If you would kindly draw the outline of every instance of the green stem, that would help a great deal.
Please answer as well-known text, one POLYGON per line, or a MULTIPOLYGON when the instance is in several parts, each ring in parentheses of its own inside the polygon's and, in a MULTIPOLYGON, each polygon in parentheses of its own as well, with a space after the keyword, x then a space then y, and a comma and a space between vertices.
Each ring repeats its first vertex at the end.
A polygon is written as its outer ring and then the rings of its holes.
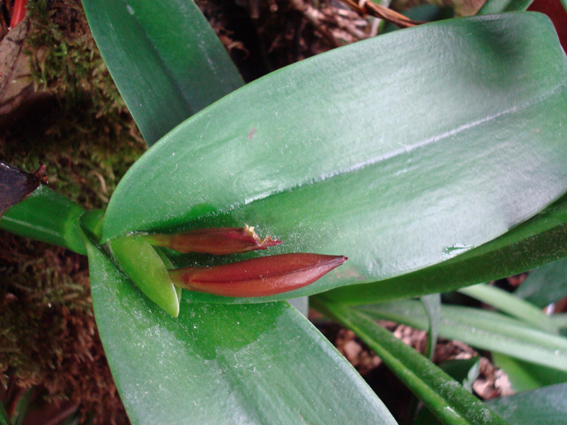
POLYGON ((315 300, 313 307, 335 319, 356 333, 384 362, 397 376, 426 406, 443 424, 505 424, 502 420, 479 400, 443 371, 422 355, 395 337, 388 331, 376 323, 370 317, 363 313, 338 304, 324 303, 319 300, 315 300))
POLYGON ((79 221, 84 211, 79 205, 45 186, 41 185, 38 189, 33 192, 29 197, 7 210, 0 220, 0 228, 16 234, 63 247, 81 254, 86 255, 86 249, 81 236, 79 221))
POLYGON ((483 302, 525 322, 533 325, 547 332, 557 335, 559 334, 557 327, 539 308, 528 302, 527 302, 496 287, 483 284, 479 284, 465 288, 461 288, 459 292, 483 302))

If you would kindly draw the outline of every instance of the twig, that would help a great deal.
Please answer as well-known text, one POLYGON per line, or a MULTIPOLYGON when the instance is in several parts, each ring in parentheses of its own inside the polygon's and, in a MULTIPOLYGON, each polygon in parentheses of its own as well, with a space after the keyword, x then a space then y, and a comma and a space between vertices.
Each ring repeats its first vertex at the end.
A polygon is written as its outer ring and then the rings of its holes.
POLYGON ((318 11, 311 6, 306 4, 303 0, 289 0, 291 5, 297 10, 303 14, 306 19, 310 22, 323 37, 335 47, 340 47, 341 45, 337 39, 331 34, 320 20, 317 15, 318 11))
POLYGON ((401 27, 403 28, 417 26, 426 22, 412 20, 401 14, 383 6, 377 4, 371 1, 363 0, 357 3, 355 0, 341 0, 345 3, 352 9, 359 13, 360 15, 371 14, 401 27))

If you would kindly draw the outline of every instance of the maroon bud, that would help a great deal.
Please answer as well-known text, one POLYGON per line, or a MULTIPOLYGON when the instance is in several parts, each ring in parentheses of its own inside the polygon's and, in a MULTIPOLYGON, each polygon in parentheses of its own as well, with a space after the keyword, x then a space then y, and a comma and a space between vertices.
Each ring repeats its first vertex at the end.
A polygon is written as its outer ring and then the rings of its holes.
POLYGON ((236 297, 255 297, 268 296, 291 291, 309 285, 346 261, 348 257, 300 253, 261 257, 224 265, 205 268, 193 267, 174 270, 170 270, 170 276, 175 285, 194 291, 203 292, 218 295, 236 297))
POLYGON ((146 241, 153 245, 169 248, 182 253, 203 253, 217 255, 223 255, 246 252, 260 249, 264 250, 269 247, 277 245, 282 241, 275 240, 268 236, 263 240, 254 232, 254 228, 245 224, 245 228, 213 228, 199 229, 177 234, 156 234, 148 235, 144 237, 146 241))

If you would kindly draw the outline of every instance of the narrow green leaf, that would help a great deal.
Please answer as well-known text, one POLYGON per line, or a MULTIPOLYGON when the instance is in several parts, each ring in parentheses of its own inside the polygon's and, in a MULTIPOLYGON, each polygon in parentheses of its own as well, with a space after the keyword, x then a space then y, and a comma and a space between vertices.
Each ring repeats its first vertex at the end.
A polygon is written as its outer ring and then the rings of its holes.
POLYGON ((524 299, 529 302, 543 308, 550 304, 558 301, 567 296, 567 258, 554 262, 531 272, 526 279, 515 292, 514 295, 524 299))
POLYGON ((482 284, 472 286, 460 289, 459 292, 476 299, 497 309, 547 332, 554 334, 559 334, 558 328, 549 317, 544 314, 541 309, 503 290, 496 287, 482 284))
MULTIPOLYGON (((444 338, 458 340, 478 348, 506 354, 513 357, 567 372, 567 339, 562 337, 542 332, 513 318, 494 312, 465 307, 442 305, 439 329, 439 335, 444 338)), ((419 306, 419 302, 410 300, 375 306, 358 307, 360 310, 376 318, 392 320, 423 330, 427 329, 428 324, 426 315, 419 306)))
POLYGON ((360 311, 334 304, 324 304, 317 302, 314 306, 322 312, 329 315, 356 333, 384 362, 398 377, 423 403, 443 424, 505 424, 502 420, 479 400, 466 390, 457 382, 426 358, 394 336, 375 322, 372 318, 360 311))
POLYGON ((463 385, 466 390, 472 393, 472 385, 479 375, 480 369, 480 358, 479 356, 468 359, 449 360, 439 364, 439 367, 453 378, 463 385))
POLYGON ((557 327, 563 329, 567 328, 567 313, 564 313, 560 314, 556 314, 551 316, 551 319, 557 327))
POLYGON ((567 237, 567 196, 565 196, 537 216, 519 226, 497 239, 450 260, 431 267, 381 282, 336 289, 320 295, 330 301, 353 305, 378 303, 418 296, 429 293, 446 292, 477 283, 499 279, 530 270, 567 256, 567 245, 565 241, 567 237))
POLYGON ((151 145, 185 119, 242 85, 243 81, 218 38, 193 1, 162 0, 158 1, 136 0, 83 0, 84 9, 92 32, 106 64, 118 88, 141 131, 147 143, 151 145))
POLYGON ((0 425, 12 425, 7 412, 3 404, 3 403, 0 402, 0 425))
POLYGON ((547 387, 487 401, 486 404, 503 418, 511 425, 557 425, 566 423, 567 413, 567 384, 561 384, 547 387))
POLYGON ((69 199, 42 185, 24 200, 6 211, 0 219, 0 228, 16 234, 63 247, 84 255, 86 251, 79 228, 79 220, 84 210, 69 199))
POLYGON ((16 406, 12 415, 11 420, 12 425, 22 425, 23 422, 28 412, 30 405, 31 397, 32 399, 33 388, 25 390, 21 396, 17 401, 16 406))
MULTIPOLYGON (((450 376, 458 382, 463 385, 463 388, 472 393, 472 385, 478 376, 480 369, 480 357, 472 357, 474 358, 459 360, 452 360, 441 363, 439 367, 450 376)), ((428 409, 424 407, 420 411, 416 420, 412 425, 437 425, 440 423, 428 409)))
MULTIPOLYGON (((304 252, 349 256, 348 263, 313 284, 285 295, 236 302, 256 302, 308 295, 340 286, 382 280, 444 261, 497 237, 537 213, 567 190, 567 144, 560 124, 565 119, 567 62, 550 21, 541 15, 529 13, 451 20, 405 30, 341 48, 299 63, 255 81, 184 122, 147 153, 128 171, 111 199, 103 228, 103 241, 136 231, 176 232, 195 228, 258 225, 262 232, 284 241, 269 253, 304 252)), ((188 294, 194 302, 235 302, 231 299, 188 294)))
MULTIPOLYGON (((415 21, 432 22, 446 19, 454 18, 454 11, 452 8, 445 6, 441 6, 433 4, 423 4, 403 11, 403 15, 415 21)), ((396 26, 396 25, 390 22, 386 22, 383 26, 383 30, 378 32, 382 34, 403 29, 396 26)))
POLYGON ((534 0, 487 0, 480 9, 477 13, 477 15, 486 15, 502 13, 507 12, 514 12, 523 11, 527 10, 533 1, 534 0))
POLYGON ((428 344, 426 350, 426 356, 432 360, 435 352, 435 347, 437 342, 438 332, 441 310, 441 299, 440 294, 433 294, 431 295, 424 296, 420 299, 425 309, 428 320, 428 344))
POLYGON ((215 305, 182 303, 179 316, 176 320, 157 308, 132 285, 98 249, 88 244, 93 303, 97 325, 116 384, 132 424, 213 424, 217 425, 242 423, 291 424, 396 424, 382 403, 349 363, 336 350, 302 315, 285 302, 253 305, 215 305))
POLYGON ((177 317, 179 313, 179 304, 178 291, 175 287, 169 276, 166 266, 160 256, 148 242, 136 237, 126 237, 122 238, 117 238, 109 242, 109 246, 112 254, 119 265, 132 280, 144 293, 150 299, 172 316, 177 317))
POLYGON ((513 358, 504 354, 492 352, 492 360, 497 367, 503 369, 508 376, 513 390, 517 392, 525 391, 535 389, 549 385, 567 382, 567 372, 566 372, 513 358))

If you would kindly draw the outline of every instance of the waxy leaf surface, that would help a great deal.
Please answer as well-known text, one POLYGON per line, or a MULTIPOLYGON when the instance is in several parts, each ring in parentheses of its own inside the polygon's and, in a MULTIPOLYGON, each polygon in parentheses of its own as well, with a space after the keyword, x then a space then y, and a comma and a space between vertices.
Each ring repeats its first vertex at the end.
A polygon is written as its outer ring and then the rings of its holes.
POLYGON ((414 272, 375 283, 338 288, 316 296, 332 302, 355 305, 386 302, 398 299, 405 299, 425 294, 451 291, 469 285, 503 278, 528 271, 567 256, 567 196, 562 198, 533 218, 496 239, 445 262, 414 272))
POLYGON ((558 384, 531 391, 522 392, 511 396, 492 399, 486 402, 488 406, 506 420, 508 424, 517 425, 553 425, 564 424, 567 416, 567 399, 565 395, 567 391, 567 384, 558 384))
POLYGON ((178 319, 174 319, 150 301, 93 245, 88 244, 88 250, 93 302, 97 324, 113 376, 132 424, 213 424, 217 425, 242 423, 289 424, 392 424, 396 423, 382 403, 346 359, 296 310, 284 302, 253 305, 192 304, 182 300, 178 319))
MULTIPOLYGON (((206 227, 238 227, 248 224, 283 241, 269 253, 309 252, 350 257, 346 264, 310 286, 290 293, 297 297, 345 285, 378 281, 442 262, 493 239, 538 213, 567 190, 567 138, 564 125, 567 121, 567 61, 549 19, 540 14, 516 13, 445 21, 401 31, 338 49, 280 70, 233 93, 178 126, 142 157, 122 180, 109 205, 103 229, 103 241, 132 232, 174 232, 206 227)), ((213 296, 193 296, 192 300, 213 301, 213 296)), ((252 253, 231 260, 266 254, 252 253)), ((268 299, 289 297, 289 293, 268 299)))
POLYGON ((147 143, 151 145, 182 121, 243 84, 242 79, 215 33, 193 1, 165 0, 156 1, 136 0, 82 0, 89 25, 106 64, 118 88, 147 143))

